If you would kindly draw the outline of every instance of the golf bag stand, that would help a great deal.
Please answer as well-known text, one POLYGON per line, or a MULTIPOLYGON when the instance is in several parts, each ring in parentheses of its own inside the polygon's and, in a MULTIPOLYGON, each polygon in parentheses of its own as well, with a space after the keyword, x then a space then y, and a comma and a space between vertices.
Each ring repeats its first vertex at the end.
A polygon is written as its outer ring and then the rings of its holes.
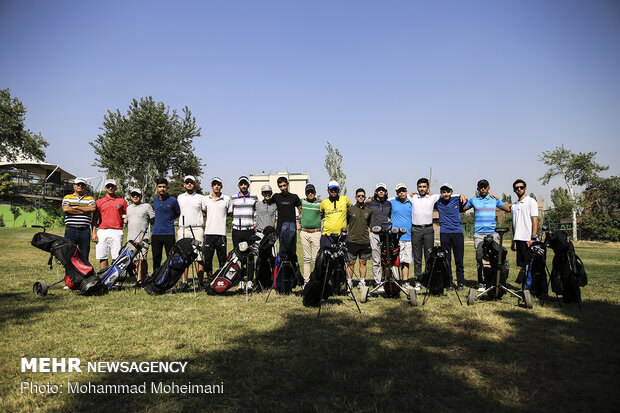
POLYGON ((430 259, 426 266, 426 273, 428 277, 425 287, 424 298, 422 304, 423 307, 432 294, 432 289, 435 284, 434 283, 440 282, 443 290, 446 280, 442 279, 438 281, 435 277, 440 276, 444 276, 444 278, 450 277, 449 283, 453 290, 455 292, 461 306, 463 305, 462 301, 458 293, 457 288, 452 277, 451 269, 446 259, 446 255, 448 252, 440 246, 436 246, 431 250, 430 259))
MULTIPOLYGON (((289 287, 292 281, 288 276, 284 278, 284 274, 296 274, 296 269, 291 260, 287 257, 281 260, 278 266, 277 270, 273 269, 272 273, 275 272, 274 276, 269 289, 265 302, 266 303, 268 302, 270 295, 273 289, 276 288, 276 283, 279 276, 282 275, 281 284, 283 286, 288 285, 289 287), (282 272, 285 267, 290 270, 290 272, 286 271, 282 272)), ((286 288, 282 288, 286 291, 286 288)))
MULTIPOLYGON (((318 310, 317 317, 320 317, 323 301, 324 301, 322 297, 324 296, 325 290, 327 283, 327 281, 331 274, 330 269, 331 260, 327 260, 326 276, 324 277, 321 295, 321 299, 319 302, 319 306, 318 310)), ((353 299, 360 314, 361 312, 357 298, 354 293, 351 285, 347 282, 345 282, 346 288, 353 298, 353 299)), ((346 275, 346 262, 343 269, 346 275)))

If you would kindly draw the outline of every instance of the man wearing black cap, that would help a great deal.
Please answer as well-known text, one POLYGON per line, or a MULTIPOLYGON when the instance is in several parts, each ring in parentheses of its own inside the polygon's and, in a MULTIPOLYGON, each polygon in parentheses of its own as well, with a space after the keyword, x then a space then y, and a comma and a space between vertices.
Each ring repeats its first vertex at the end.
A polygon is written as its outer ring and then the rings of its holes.
MULTIPOLYGON (((257 196, 250 193, 248 189, 249 187, 249 180, 246 175, 238 178, 238 185, 239 191, 236 195, 231 195, 229 212, 232 213, 232 241, 235 248, 243 241, 251 243, 251 238, 255 233, 255 226, 254 221, 255 207, 258 200, 257 196)), ((251 290, 253 281, 253 259, 248 259, 247 263, 242 262, 242 268, 240 274, 245 278, 247 273, 247 285, 243 280, 239 284, 239 289, 242 290, 246 288, 251 290)))
POLYGON ((303 255, 303 274, 304 282, 308 282, 310 276, 311 268, 315 261, 319 248, 321 236, 321 218, 319 208, 320 204, 317 200, 315 186, 312 184, 307 184, 305 188, 306 198, 301 200, 302 215, 300 224, 298 226, 300 233, 303 255))
POLYGON ((466 201, 459 196, 454 196, 452 186, 448 183, 444 183, 440 188, 441 198, 436 202, 435 207, 438 210, 440 230, 440 242, 442 247, 447 250, 447 259, 450 264, 451 258, 451 252, 453 252, 456 271, 456 277, 459 291, 464 290, 464 268, 463 264, 464 250, 464 239, 461 222, 461 212, 466 201))
MULTIPOLYGON (((383 223, 390 222, 390 218, 392 210, 392 205, 387 196, 387 186, 383 183, 378 183, 376 186, 373 198, 366 204, 372 211, 371 220, 369 226, 371 229, 376 226, 379 226, 383 223)), ((372 253, 372 269, 374 278, 376 283, 380 283, 382 278, 381 273, 381 255, 379 243, 380 243, 380 236, 372 232, 370 234, 370 242, 372 253)))

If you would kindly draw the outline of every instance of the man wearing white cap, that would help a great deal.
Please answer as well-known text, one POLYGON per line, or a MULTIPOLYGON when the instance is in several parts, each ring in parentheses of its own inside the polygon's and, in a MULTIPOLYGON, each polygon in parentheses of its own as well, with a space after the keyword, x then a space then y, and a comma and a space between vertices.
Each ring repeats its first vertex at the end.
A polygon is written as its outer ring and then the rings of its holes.
MULTIPOLYGON (((204 233, 203 228, 204 221, 203 204, 204 196, 196 192, 196 178, 190 174, 184 177, 184 187, 186 192, 181 194, 176 198, 180 209, 179 224, 179 228, 177 232, 177 239, 188 238, 195 238, 202 246, 204 233)), ((200 286, 202 286, 204 274, 202 252, 199 252, 196 265, 196 272, 200 286)), ((181 282, 177 287, 175 291, 182 291, 188 288, 187 282, 189 267, 182 273, 181 282)))
POLYGON ((226 220, 230 207, 230 197, 221 193, 223 187, 222 180, 218 177, 213 177, 211 183, 212 193, 204 197, 202 208, 206 215, 203 251, 204 267, 207 277, 211 277, 213 270, 212 260, 216 252, 220 268, 224 265, 227 256, 226 249, 227 245, 226 230, 226 220))
MULTIPOLYGON (((254 217, 256 205, 259 197, 249 192, 249 180, 247 176, 241 176, 238 180, 238 184, 239 192, 230 197, 230 204, 229 211, 232 215, 232 237, 233 247, 236 248, 240 243, 246 241, 249 245, 252 241, 251 238, 255 233, 255 228, 254 217)), ((246 289, 251 290, 253 286, 253 277, 254 267, 253 258, 249 257, 246 262, 242 262, 241 276, 247 279, 247 284, 242 280, 239 284, 239 289, 242 290, 246 289)))
POLYGON ((322 234, 320 242, 320 246, 325 247, 331 246, 333 242, 329 236, 333 234, 338 234, 347 227, 347 210, 352 204, 348 197, 339 195, 340 187, 337 181, 333 180, 328 183, 328 191, 329 197, 321 202, 319 209, 323 218, 322 230, 322 234))
MULTIPOLYGON (((125 222, 127 225, 127 236, 128 240, 134 240, 138 242, 143 241, 150 241, 151 237, 149 232, 150 223, 155 219, 155 213, 152 206, 146 203, 142 203, 142 191, 138 188, 133 188, 130 192, 130 197, 131 203, 127 208, 127 212, 125 222)), ((149 245, 148 244, 136 255, 137 267, 137 286, 141 286, 142 281, 146 278, 148 271, 147 257, 149 245)))
POLYGON ((87 184, 84 178, 76 177, 73 184, 74 193, 65 196, 62 201, 62 209, 64 213, 65 232, 64 237, 76 243, 83 259, 88 260, 90 250, 91 234, 92 214, 96 209, 95 199, 91 196, 85 195, 87 184))
POLYGON ((95 223, 92 233, 92 241, 96 243, 96 258, 100 260, 100 269, 106 268, 109 264, 108 260, 111 256, 112 260, 117 258, 122 247, 123 241, 123 230, 124 220, 127 210, 127 204, 124 198, 118 197, 115 192, 117 188, 116 182, 112 179, 107 179, 104 184, 106 193, 104 197, 96 201, 95 223))
POLYGON ((266 227, 270 226, 275 228, 277 209, 276 204, 271 202, 273 192, 270 185, 263 185, 261 188, 261 193, 263 197, 263 200, 256 203, 256 227, 257 231, 262 233, 266 227))

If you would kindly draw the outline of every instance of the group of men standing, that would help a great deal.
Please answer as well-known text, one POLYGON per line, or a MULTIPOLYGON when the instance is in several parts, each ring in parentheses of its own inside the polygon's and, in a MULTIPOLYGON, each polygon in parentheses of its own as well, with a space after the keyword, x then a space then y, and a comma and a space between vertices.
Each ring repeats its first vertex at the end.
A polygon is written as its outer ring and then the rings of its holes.
MULTIPOLYGON (((256 231, 262 232, 269 226, 275 227, 279 235, 279 258, 296 260, 296 233, 300 232, 303 255, 303 279, 307 282, 320 247, 334 243, 333 235, 347 228, 348 275, 350 286, 355 262, 359 261, 360 284, 365 285, 368 259, 372 261, 372 275, 377 283, 381 281, 381 259, 379 235, 369 229, 385 223, 407 230, 399 240, 401 269, 405 287, 409 287, 409 265, 414 262, 415 289, 420 289, 419 279, 423 273, 423 256, 426 261, 434 244, 433 211, 438 210, 441 244, 448 252, 448 261, 454 256, 456 271, 457 288, 462 289, 465 281, 463 268, 464 240, 460 213, 471 208, 475 211, 474 248, 489 234, 495 235, 495 209, 499 208, 512 213, 514 233, 512 249, 517 251, 517 262, 520 267, 526 263, 527 249, 538 228, 538 207, 536 201, 527 196, 525 182, 518 178, 512 187, 519 200, 508 206, 489 193, 489 181, 479 180, 477 187, 478 195, 468 200, 462 195, 454 194, 452 186, 446 182, 440 188, 440 194, 430 194, 428 179, 422 178, 417 181, 416 190, 409 193, 405 184, 396 184, 394 197, 389 198, 386 184, 378 183, 371 198, 367 198, 365 190, 360 188, 355 191, 355 204, 341 194, 338 182, 330 181, 327 187, 329 197, 319 202, 314 184, 306 184, 304 199, 288 191, 289 183, 286 177, 277 178, 279 193, 274 194, 270 184, 261 188, 262 200, 249 192, 250 183, 247 176, 238 177, 238 193, 230 196, 222 194, 222 180, 216 176, 211 179, 211 193, 207 195, 197 194, 195 177, 187 175, 184 179, 185 192, 174 198, 168 194, 168 181, 162 178, 156 181, 157 195, 151 205, 142 202, 142 191, 136 188, 130 190, 131 205, 116 195, 117 185, 111 178, 105 181, 105 196, 96 201, 86 194, 86 180, 77 177, 74 182, 74 192, 63 199, 63 210, 65 214, 65 237, 75 241, 84 257, 88 257, 91 239, 96 245, 96 257, 104 269, 117 256, 123 244, 123 226, 127 224, 129 240, 150 240, 155 270, 161 265, 163 249, 168 255, 176 239, 193 237, 203 245, 195 266, 199 283, 203 285, 205 272, 209 278, 213 272, 213 259, 216 254, 220 267, 224 265, 227 255, 226 218, 232 217, 232 241, 235 248, 243 241, 250 242, 256 231), (175 235, 175 222, 178 218, 178 229, 175 235)), ((138 285, 146 278, 148 246, 138 254, 138 285)), ((247 281, 240 284, 241 289, 253 288, 253 268, 251 259, 243 269, 247 281)), ((188 288, 186 271, 176 289, 180 291, 188 288)))

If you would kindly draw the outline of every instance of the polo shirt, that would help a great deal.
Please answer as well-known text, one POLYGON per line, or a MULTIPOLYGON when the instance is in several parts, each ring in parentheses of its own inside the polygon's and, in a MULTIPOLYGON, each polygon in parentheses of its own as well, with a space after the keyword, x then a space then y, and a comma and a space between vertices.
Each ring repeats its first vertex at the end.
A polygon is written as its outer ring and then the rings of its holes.
POLYGON ((423 198, 418 194, 416 194, 408 199, 412 202, 412 225, 428 225, 433 223, 433 212, 435 204, 441 196, 437 194, 430 195, 426 194, 423 198))
POLYGON ((347 217, 349 229, 348 236, 349 242, 360 244, 369 244, 370 241, 368 229, 372 213, 372 210, 364 204, 360 205, 356 204, 349 206, 347 210, 347 217))
POLYGON ((531 217, 538 216, 538 204, 536 200, 526 195, 522 200, 518 200, 511 205, 511 208, 513 223, 514 240, 525 241, 531 240, 532 232, 532 224, 531 217))
POLYGON ((390 201, 392 205, 391 220, 393 227, 398 228, 404 228, 408 231, 400 237, 400 241, 411 241, 412 213, 412 204, 408 197, 404 202, 397 198, 391 198, 390 201))
POLYGON ((504 204, 501 200, 497 199, 497 200, 488 195, 484 198, 478 196, 470 199, 466 204, 465 208, 473 207, 475 212, 474 233, 477 234, 486 234, 495 232, 496 224, 496 208, 502 208, 504 204))
MULTIPOLYGON (((85 195, 80 197, 75 193, 64 196, 62 202, 62 206, 69 206, 73 207, 80 206, 87 206, 96 205, 95 199, 91 196, 85 195)), ((90 226, 92 222, 92 213, 73 214, 69 214, 65 213, 64 220, 65 225, 82 226, 90 226)))
POLYGON ((249 192, 245 195, 239 192, 235 195, 230 196, 230 201, 229 212, 232 212, 232 228, 236 230, 246 230, 254 228, 254 220, 255 206, 258 201, 258 197, 249 192))
POLYGON ((347 227, 347 208, 352 205, 348 197, 339 195, 335 200, 328 198, 322 201, 320 205, 320 210, 321 214, 324 218, 322 235, 339 234, 341 230, 347 227))
POLYGON ((255 204, 256 214, 256 223, 257 231, 262 232, 268 226, 276 227, 275 226, 277 207, 274 203, 267 202, 264 200, 259 201, 255 204))
POLYGON ((132 240, 141 241, 141 237, 143 240, 151 239, 148 230, 150 221, 155 218, 155 212, 150 204, 143 203, 136 205, 132 204, 127 207, 127 239, 132 240), (144 238, 142 238, 141 233, 145 232, 144 238))
POLYGON ((461 216, 460 214, 461 208, 460 196, 453 196, 448 201, 444 200, 443 197, 436 202, 435 206, 438 211, 439 217, 440 233, 462 233, 461 216))
POLYGON ((376 226, 380 226, 380 225, 389 221, 391 214, 392 204, 387 198, 383 201, 379 201, 377 197, 375 197, 366 204, 372 211, 370 226, 371 229, 376 226))
POLYGON ((124 221, 122 216, 126 214, 127 208, 127 204, 124 198, 116 197, 112 198, 110 197, 106 196, 96 201, 97 211, 100 217, 100 222, 98 226, 99 229, 123 229, 124 221))
POLYGON ((226 235, 226 219, 230 206, 230 197, 226 195, 222 195, 218 198, 214 199, 213 194, 203 197, 203 208, 206 212, 205 235, 226 235))
POLYGON ((283 222, 296 222, 296 215, 295 208, 302 205, 299 197, 295 194, 289 192, 285 195, 281 193, 277 193, 272 196, 272 202, 276 204, 277 208, 278 220, 278 229, 281 229, 283 222))
POLYGON ((154 235, 175 235, 174 226, 174 218, 180 215, 180 209, 176 198, 169 195, 166 195, 162 200, 158 196, 153 199, 153 208, 155 212, 155 220, 152 233, 154 235))
POLYGON ((312 203, 306 198, 301 200, 302 213, 301 222, 301 228, 306 229, 320 229, 321 227, 320 202, 315 199, 312 203))
POLYGON ((180 194, 177 198, 180 210, 179 226, 187 228, 192 227, 202 227, 204 223, 204 218, 202 210, 202 205, 204 196, 195 192, 191 194, 185 193, 180 194))

